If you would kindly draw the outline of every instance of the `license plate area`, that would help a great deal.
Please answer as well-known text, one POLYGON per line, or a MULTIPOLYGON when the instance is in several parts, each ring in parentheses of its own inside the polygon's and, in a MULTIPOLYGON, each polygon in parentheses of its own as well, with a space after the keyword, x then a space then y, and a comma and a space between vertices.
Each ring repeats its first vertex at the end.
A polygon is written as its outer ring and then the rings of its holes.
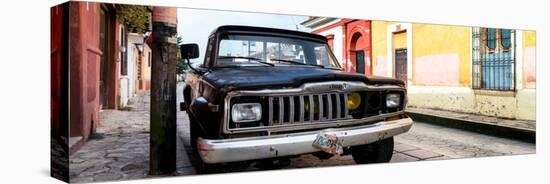
POLYGON ((337 155, 341 154, 343 153, 343 149, 341 143, 339 139, 336 135, 324 132, 320 132, 317 136, 315 140, 313 141, 312 146, 325 152, 330 154, 337 155))

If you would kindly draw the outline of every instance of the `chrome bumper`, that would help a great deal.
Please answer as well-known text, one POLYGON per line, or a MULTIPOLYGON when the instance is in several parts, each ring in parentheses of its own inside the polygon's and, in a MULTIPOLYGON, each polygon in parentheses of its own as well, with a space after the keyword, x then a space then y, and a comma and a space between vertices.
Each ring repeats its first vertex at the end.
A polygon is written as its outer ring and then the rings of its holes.
POLYGON ((351 127, 339 128, 333 128, 315 131, 278 135, 255 137, 239 138, 216 140, 198 138, 198 147, 200 156, 205 163, 219 163, 240 161, 261 159, 306 154, 321 151, 311 145, 315 139, 319 132, 323 131, 337 136, 343 147, 368 144, 406 132, 412 127, 413 119, 407 118, 389 121, 382 121, 375 124, 351 127))

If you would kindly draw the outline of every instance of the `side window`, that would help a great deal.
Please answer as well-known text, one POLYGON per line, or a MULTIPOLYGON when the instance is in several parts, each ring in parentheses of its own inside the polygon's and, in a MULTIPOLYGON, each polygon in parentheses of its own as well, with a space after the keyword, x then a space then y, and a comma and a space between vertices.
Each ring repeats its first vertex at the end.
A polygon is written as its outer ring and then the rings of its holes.
POLYGON ((318 65, 330 65, 330 63, 328 53, 327 48, 323 46, 319 46, 314 48, 315 53, 316 63, 318 65))

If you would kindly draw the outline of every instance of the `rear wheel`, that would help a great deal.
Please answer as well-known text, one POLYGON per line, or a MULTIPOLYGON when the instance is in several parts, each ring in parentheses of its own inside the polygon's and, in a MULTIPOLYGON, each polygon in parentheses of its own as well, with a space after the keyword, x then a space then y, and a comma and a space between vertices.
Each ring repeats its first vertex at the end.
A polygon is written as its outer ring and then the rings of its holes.
POLYGON ((385 139, 372 143, 365 145, 355 146, 351 147, 351 153, 355 162, 358 164, 373 163, 382 163, 389 162, 392 157, 394 145, 393 137, 385 139))

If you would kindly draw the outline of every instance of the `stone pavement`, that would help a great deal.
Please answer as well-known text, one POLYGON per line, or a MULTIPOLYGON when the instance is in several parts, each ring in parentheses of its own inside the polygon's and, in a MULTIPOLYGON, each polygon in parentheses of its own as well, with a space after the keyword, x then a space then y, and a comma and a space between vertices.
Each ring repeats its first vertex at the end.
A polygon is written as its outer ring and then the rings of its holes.
POLYGON ((149 94, 145 93, 139 95, 130 101, 128 108, 124 110, 102 110, 100 113, 100 126, 96 129, 96 133, 92 135, 88 141, 77 152, 70 156, 70 182, 84 182, 103 181, 127 179, 143 178, 147 176, 148 171, 149 147, 149 113, 150 101, 149 94))
POLYGON ((409 132, 396 136, 395 141, 403 144, 417 147, 426 150, 442 154, 450 158, 467 158, 492 156, 509 155, 536 154, 536 145, 532 143, 486 135, 473 132, 440 126, 419 122, 415 122, 409 132))
MULTIPOLYGON (((149 169, 149 139, 150 95, 148 91, 137 96, 131 100, 127 108, 123 110, 102 110, 100 113, 100 124, 95 133, 77 152, 70 156, 70 181, 75 183, 147 178, 149 169)), ((188 175, 196 173, 188 158, 183 146, 182 139, 178 139, 177 144, 177 171, 173 175, 188 175)), ((178 114, 178 127, 182 121, 187 121, 185 112, 178 114)), ((188 131, 184 128, 179 128, 177 133, 179 138, 181 133, 188 135, 188 131)))

